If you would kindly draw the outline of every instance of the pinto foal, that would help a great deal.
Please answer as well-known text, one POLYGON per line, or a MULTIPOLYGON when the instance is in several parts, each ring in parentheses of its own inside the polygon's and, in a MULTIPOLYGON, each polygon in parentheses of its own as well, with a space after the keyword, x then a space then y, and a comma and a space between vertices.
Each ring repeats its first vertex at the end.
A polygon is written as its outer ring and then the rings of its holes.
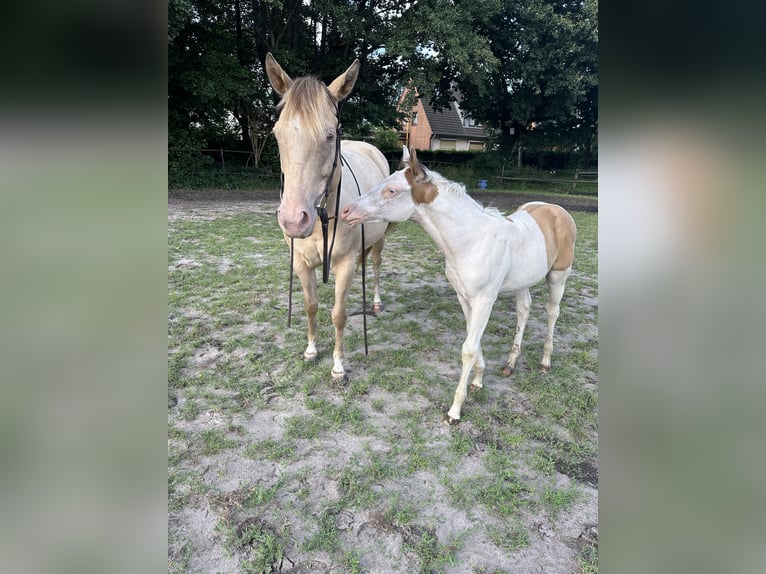
POLYGON ((446 276, 457 293, 466 320, 467 336, 462 347, 462 372, 446 422, 458 424, 467 393, 469 376, 473 374, 471 388, 481 388, 485 366, 480 343, 496 298, 501 291, 513 291, 516 297, 517 324, 511 352, 503 373, 511 375, 519 355, 531 304, 529 287, 545 278, 549 288, 549 299, 545 306, 548 319, 548 329, 541 365, 543 373, 550 369, 554 330, 566 281, 572 269, 576 229, 573 218, 561 206, 539 202, 529 202, 505 218, 495 208, 484 209, 466 193, 463 185, 447 180, 437 173, 426 169, 418 162, 415 151, 403 148, 404 169, 398 171, 345 207, 341 219, 351 225, 369 222, 397 222, 411 219, 420 223, 446 256, 446 276))

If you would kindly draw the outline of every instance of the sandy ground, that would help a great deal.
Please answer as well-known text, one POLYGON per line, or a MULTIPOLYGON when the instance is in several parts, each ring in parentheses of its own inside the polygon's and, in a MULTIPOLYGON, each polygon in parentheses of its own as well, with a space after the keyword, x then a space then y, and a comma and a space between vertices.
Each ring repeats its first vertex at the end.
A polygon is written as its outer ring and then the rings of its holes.
MULTIPOLYGON (((581 571, 579 557, 585 545, 598 543, 598 477, 596 467, 584 470, 577 482, 582 494, 575 505, 557 516, 524 514, 521 520, 531 533, 527 547, 511 552, 492 544, 481 525, 503 522, 480 511, 455 511, 438 479, 427 471, 413 473, 402 482, 381 480, 378 489, 405 489, 414 500, 427 501, 430 511, 418 524, 434 525, 413 528, 388 521, 375 508, 348 510, 334 518, 344 545, 354 548, 363 556, 361 571, 373 573, 416 572, 423 566, 407 548, 417 545, 427 535, 434 535, 442 542, 457 534, 465 536, 455 564, 442 564, 439 571, 454 573, 531 573, 568 574, 581 571)), ((169 570, 183 563, 182 572, 239 572, 238 559, 226 550, 217 527, 223 514, 241 506, 243 494, 239 489, 245 476, 250 483, 276 485, 285 469, 275 462, 259 461, 226 453, 197 461, 206 469, 201 476, 216 495, 203 497, 171 513, 169 525, 169 570)), ((297 455, 300 468, 305 470, 305 488, 313 494, 308 501, 297 498, 294 492, 280 492, 277 504, 280 508, 305 507, 308 513, 321 513, 324 502, 339 499, 338 481, 328 480, 324 468, 386 449, 387 440, 365 437, 364 444, 350 435, 326 433, 297 455), (335 453, 332 462, 325 457, 328 451, 335 453)), ((211 219, 241 213, 274 213, 277 205, 275 192, 230 193, 212 192, 172 193, 168 203, 168 220, 211 219)), ((268 407, 234 421, 255 440, 280 439, 285 428, 280 423, 307 410, 300 400, 290 401, 276 394, 268 398, 268 407)), ((305 552, 299 544, 289 545, 281 562, 273 566, 272 572, 297 573, 332 573, 345 571, 333 560, 305 552)), ((205 428, 226 427, 226 422, 204 413, 190 422, 177 416, 185 401, 181 393, 168 411, 171 425, 193 433, 205 428)), ((533 194, 470 193, 480 202, 510 211, 524 202, 541 198, 533 194)), ((213 367, 224 351, 214 345, 197 352, 188 368, 202 370, 213 367)), ((482 449, 466 455, 457 473, 468 478, 482 473, 482 449)), ((381 437, 402 431, 391 418, 372 409, 363 413, 380 426, 381 437)), ((596 199, 573 197, 565 208, 597 211, 596 199)), ((293 515, 289 527, 293 537, 315 526, 293 515)), ((575 478, 556 472, 556 487, 564 487, 575 478)), ((475 435, 480 446, 479 430, 464 422, 459 431, 475 435)), ((427 401, 416 405, 418 397, 407 396, 408 407, 428 409, 427 401)), ((457 431, 448 427, 434 427, 435 438, 457 431)), ((372 388, 369 395, 372 401, 377 395, 390 401, 384 390, 372 388)), ((455 365, 446 365, 445 375, 454 376, 455 365)), ((280 526, 271 521, 263 527, 275 530, 280 526)), ((179 260, 176 265, 193 264, 179 260)))

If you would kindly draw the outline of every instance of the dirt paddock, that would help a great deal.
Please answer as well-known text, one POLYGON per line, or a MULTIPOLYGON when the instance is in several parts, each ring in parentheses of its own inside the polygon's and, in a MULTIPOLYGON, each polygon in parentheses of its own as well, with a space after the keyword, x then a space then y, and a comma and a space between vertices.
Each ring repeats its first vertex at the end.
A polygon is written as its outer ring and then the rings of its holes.
MULTIPOLYGON (((172 572, 379 573, 564 574, 598 572, 598 374, 597 199, 557 195, 555 201, 574 213, 579 230, 575 269, 566 290, 556 334, 551 372, 543 377, 536 369, 545 335, 544 284, 532 291, 533 305, 517 374, 506 378, 499 373, 509 351, 515 317, 512 296, 499 298, 482 342, 487 365, 485 388, 467 398, 463 421, 453 429, 442 422, 459 374, 460 346, 466 330, 457 299, 443 274, 443 259, 419 225, 406 222, 387 238, 381 277, 384 311, 369 317, 370 356, 363 355, 360 289, 351 290, 346 345, 347 382, 339 383, 330 380, 332 286, 320 286, 320 357, 317 363, 304 363, 305 320, 297 277, 292 329, 286 329, 287 249, 276 224, 277 192, 171 192, 168 203, 169 377, 168 388, 169 524, 168 571, 172 572)), ((528 200, 554 200, 538 194, 470 193, 481 203, 509 212, 528 200)))

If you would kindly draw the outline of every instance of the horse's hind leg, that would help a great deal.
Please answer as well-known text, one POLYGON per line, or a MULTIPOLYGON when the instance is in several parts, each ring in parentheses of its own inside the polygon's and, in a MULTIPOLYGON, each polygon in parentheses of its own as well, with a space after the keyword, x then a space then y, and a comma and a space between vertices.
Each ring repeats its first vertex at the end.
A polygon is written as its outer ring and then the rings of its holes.
POLYGON ((303 356, 306 361, 315 361, 318 355, 316 343, 316 318, 318 307, 316 272, 314 268, 308 268, 304 265, 296 264, 295 269, 303 287, 304 305, 308 321, 307 346, 303 356))
POLYGON ((545 344, 543 350, 543 357, 541 363, 541 371, 546 372, 550 369, 551 363, 551 356, 553 348, 553 336, 554 330, 560 311, 560 302, 562 298, 566 282, 571 270, 571 266, 566 269, 561 271, 551 270, 546 278, 549 290, 549 299, 545 306, 548 319, 548 330, 545 344))
POLYGON ((512 374, 515 368, 516 362, 520 354, 523 337, 529 314, 531 303, 531 296, 528 289, 523 289, 516 292, 516 300, 517 322, 512 348, 506 365, 502 371, 504 375, 508 376, 512 374))
POLYGON ((382 309, 382 304, 379 287, 379 273, 382 260, 382 252, 384 245, 384 238, 382 238, 372 246, 371 253, 372 262, 373 266, 374 282, 373 309, 374 313, 379 313, 382 309))

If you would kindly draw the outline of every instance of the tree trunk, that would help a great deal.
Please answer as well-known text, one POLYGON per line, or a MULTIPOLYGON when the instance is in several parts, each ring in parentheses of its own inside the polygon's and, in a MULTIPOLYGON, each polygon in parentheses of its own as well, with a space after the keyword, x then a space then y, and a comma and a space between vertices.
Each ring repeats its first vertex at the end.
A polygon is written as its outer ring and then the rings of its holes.
POLYGON ((240 125, 241 131, 241 140, 243 145, 246 146, 250 145, 251 140, 249 116, 247 108, 247 104, 243 101, 241 101, 239 106, 241 110, 235 117, 240 125))

